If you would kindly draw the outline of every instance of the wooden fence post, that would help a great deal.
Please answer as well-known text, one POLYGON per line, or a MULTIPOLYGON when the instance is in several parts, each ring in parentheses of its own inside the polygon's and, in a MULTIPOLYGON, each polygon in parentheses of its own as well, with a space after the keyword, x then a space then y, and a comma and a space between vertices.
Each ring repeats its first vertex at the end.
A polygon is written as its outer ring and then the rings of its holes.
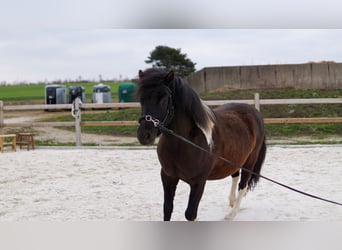
POLYGON ((73 104, 72 113, 75 118, 75 124, 76 142, 76 146, 79 147, 82 145, 81 140, 81 108, 80 110, 81 100, 78 98, 76 98, 73 104))
POLYGON ((255 107, 259 112, 260 110, 260 97, 259 93, 255 93, 254 96, 254 101, 255 107))
POLYGON ((3 101, 0 100, 0 134, 3 134, 3 125, 4 121, 3 106, 3 101))

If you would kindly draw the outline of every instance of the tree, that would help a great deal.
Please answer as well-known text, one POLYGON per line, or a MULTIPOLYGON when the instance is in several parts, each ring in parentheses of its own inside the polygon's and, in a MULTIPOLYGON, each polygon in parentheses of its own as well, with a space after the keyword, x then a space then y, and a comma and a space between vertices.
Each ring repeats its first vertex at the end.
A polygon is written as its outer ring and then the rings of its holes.
POLYGON ((166 46, 157 46, 150 54, 148 58, 145 62, 152 65, 152 67, 160 69, 166 71, 173 70, 179 77, 184 77, 195 71, 195 63, 188 59, 186 53, 182 54, 180 49, 176 49, 166 46))

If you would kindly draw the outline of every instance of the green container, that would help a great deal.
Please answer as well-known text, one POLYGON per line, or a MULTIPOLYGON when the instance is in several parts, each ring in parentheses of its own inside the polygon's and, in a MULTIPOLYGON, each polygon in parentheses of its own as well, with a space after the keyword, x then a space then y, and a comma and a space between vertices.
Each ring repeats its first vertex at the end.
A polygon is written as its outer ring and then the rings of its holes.
POLYGON ((136 101, 135 95, 136 85, 135 83, 121 83, 118 88, 118 92, 119 102, 132 102, 136 101))

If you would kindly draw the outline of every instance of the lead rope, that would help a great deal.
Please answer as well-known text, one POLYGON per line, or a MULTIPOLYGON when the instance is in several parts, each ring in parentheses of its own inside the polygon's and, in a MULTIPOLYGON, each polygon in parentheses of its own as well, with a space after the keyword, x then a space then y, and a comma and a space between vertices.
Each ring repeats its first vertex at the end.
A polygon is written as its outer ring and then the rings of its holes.
MULTIPOLYGON (((340 206, 342 206, 342 203, 341 203, 327 199, 302 191, 279 182, 270 178, 269 178, 243 167, 236 163, 224 158, 224 157, 219 156, 218 158, 223 161, 235 167, 250 173, 261 178, 278 185, 293 191, 309 197, 330 203, 340 206)), ((154 118, 150 115, 146 115, 144 119, 148 122, 152 122, 154 126, 167 133, 174 136, 179 139, 206 153, 210 155, 211 155, 211 152, 200 146, 194 143, 182 136, 167 128, 161 124, 159 120, 154 118)))

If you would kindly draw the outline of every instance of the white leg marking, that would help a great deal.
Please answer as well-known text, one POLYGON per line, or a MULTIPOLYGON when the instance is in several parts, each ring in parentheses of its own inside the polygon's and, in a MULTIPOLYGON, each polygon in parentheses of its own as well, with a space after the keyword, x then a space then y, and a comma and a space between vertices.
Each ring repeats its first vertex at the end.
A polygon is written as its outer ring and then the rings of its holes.
POLYGON ((225 219, 230 220, 234 219, 234 218, 239 210, 240 208, 241 201, 242 199, 245 195, 247 191, 247 185, 244 189, 240 190, 239 190, 237 199, 234 205, 234 206, 231 211, 225 218, 225 219))
POLYGON ((236 192, 239 179, 239 176, 235 177, 232 178, 232 182, 229 198, 229 204, 232 208, 234 206, 236 199, 236 192))

